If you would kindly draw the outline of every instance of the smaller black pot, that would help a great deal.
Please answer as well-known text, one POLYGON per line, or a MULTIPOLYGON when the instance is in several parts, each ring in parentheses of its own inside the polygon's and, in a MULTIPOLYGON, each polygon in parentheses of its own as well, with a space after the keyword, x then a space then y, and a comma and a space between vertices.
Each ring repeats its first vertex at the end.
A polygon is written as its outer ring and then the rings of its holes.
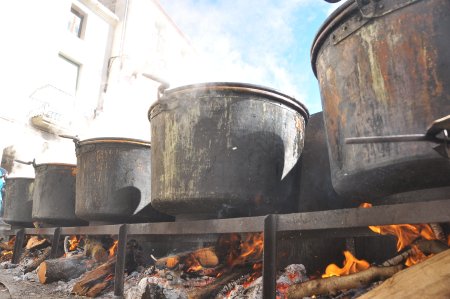
POLYGON ((87 222, 80 219, 75 215, 75 192, 76 172, 77 170, 76 165, 55 163, 42 164, 34 165, 35 171, 35 179, 33 197, 32 219, 42 223, 62 226, 87 225, 87 222))
POLYGON ((3 200, 4 208, 4 216, 3 218, 5 222, 13 226, 29 227, 33 227, 32 214, 32 196, 34 185, 34 178, 6 178, 5 195, 3 200))

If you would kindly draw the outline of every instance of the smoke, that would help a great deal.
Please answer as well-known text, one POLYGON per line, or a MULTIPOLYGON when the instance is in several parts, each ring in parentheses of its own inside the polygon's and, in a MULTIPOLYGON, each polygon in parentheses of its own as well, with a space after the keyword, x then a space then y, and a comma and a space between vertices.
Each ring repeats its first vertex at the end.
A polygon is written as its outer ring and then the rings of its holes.
POLYGON ((312 113, 322 110, 320 100, 318 85, 310 66, 310 50, 315 34, 327 16, 335 7, 323 1, 313 0, 291 0, 283 1, 261 0, 230 1, 222 0, 213 1, 201 0, 191 0, 179 1, 161 0, 161 5, 195 47, 197 55, 186 64, 173 69, 167 75, 173 86, 199 82, 224 81, 252 83, 273 88, 304 102, 312 113))

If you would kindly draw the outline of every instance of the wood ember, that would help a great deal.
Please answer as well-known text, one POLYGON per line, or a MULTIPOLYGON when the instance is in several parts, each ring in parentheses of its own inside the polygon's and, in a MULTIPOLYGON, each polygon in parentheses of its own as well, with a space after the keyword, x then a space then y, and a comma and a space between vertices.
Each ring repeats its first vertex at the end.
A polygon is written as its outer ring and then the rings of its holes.
POLYGON ((187 295, 188 299, 203 299, 214 298, 226 284, 238 278, 251 272, 251 268, 247 267, 240 268, 234 269, 231 272, 223 274, 210 284, 206 286, 201 288, 197 288, 193 290, 188 292, 187 295))
MULTIPOLYGON (((277 298, 283 299, 286 298, 286 293, 288 289, 291 285, 306 281, 308 278, 305 267, 301 264, 291 264, 284 269, 280 274, 276 282, 277 288, 277 298)), ((229 289, 226 287, 221 291, 218 297, 235 298, 241 298, 258 299, 262 298, 263 285, 262 284, 262 277, 260 277, 249 283, 244 283, 247 281, 238 281, 234 286, 229 289)))
POLYGON ((11 261, 13 253, 12 251, 3 251, 0 256, 0 262, 2 262, 11 261))
POLYGON ((53 259, 47 260, 41 263, 38 268, 37 273, 39 280, 42 284, 49 283, 60 280, 67 281, 76 277, 78 277, 89 269, 92 265, 92 261, 91 261, 80 255, 81 256, 74 256, 69 258, 65 258, 53 259))
POLYGON ((374 266, 363 271, 344 276, 335 276, 326 278, 322 278, 308 281, 289 287, 287 294, 289 299, 308 297, 313 295, 334 294, 340 290, 364 287, 375 281, 383 280, 390 277, 402 269, 403 269, 403 265, 395 265, 397 266, 383 267, 378 267, 374 266))
POLYGON ((449 282, 450 264, 450 250, 446 250, 420 263, 410 267, 396 274, 385 281, 379 286, 360 297, 361 299, 392 298, 450 298, 450 286, 449 282))

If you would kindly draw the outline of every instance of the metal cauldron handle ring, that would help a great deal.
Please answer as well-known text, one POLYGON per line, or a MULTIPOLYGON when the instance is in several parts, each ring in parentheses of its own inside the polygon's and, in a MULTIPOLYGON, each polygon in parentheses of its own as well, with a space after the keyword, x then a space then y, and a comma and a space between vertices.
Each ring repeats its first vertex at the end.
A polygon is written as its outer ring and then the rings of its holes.
POLYGON ((162 95, 163 95, 164 91, 170 87, 170 85, 166 80, 159 78, 159 77, 152 74, 144 73, 141 75, 149 79, 160 83, 160 86, 158 87, 157 100, 159 100, 162 95))
POLYGON ((80 140, 76 134, 76 136, 62 134, 58 135, 58 136, 62 138, 71 139, 74 143, 77 148, 80 142, 80 140))
POLYGON ((36 165, 35 160, 34 158, 32 161, 25 161, 17 159, 14 159, 14 161, 19 163, 21 164, 28 165, 32 165, 35 169, 36 167, 37 163, 36 165))
POLYGON ((433 148, 436 151, 445 158, 450 159, 450 115, 436 120, 428 127, 426 134, 408 134, 404 135, 382 136, 358 137, 346 138, 345 141, 346 144, 362 144, 373 143, 396 142, 409 142, 426 141, 436 143, 439 145, 433 148))

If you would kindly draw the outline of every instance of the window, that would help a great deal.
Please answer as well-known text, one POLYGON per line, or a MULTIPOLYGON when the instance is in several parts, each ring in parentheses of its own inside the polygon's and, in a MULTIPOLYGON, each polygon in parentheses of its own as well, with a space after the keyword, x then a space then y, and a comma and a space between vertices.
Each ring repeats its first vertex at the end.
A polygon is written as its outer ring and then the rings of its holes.
POLYGON ((79 38, 83 38, 83 37, 86 15, 84 14, 74 7, 72 7, 70 13, 70 15, 67 28, 69 31, 71 33, 79 38))
POLYGON ((68 93, 68 94, 75 95, 77 88, 78 84, 78 80, 80 69, 80 64, 77 63, 60 54, 59 54, 57 66, 56 81, 57 79, 56 85, 58 88, 68 93))

